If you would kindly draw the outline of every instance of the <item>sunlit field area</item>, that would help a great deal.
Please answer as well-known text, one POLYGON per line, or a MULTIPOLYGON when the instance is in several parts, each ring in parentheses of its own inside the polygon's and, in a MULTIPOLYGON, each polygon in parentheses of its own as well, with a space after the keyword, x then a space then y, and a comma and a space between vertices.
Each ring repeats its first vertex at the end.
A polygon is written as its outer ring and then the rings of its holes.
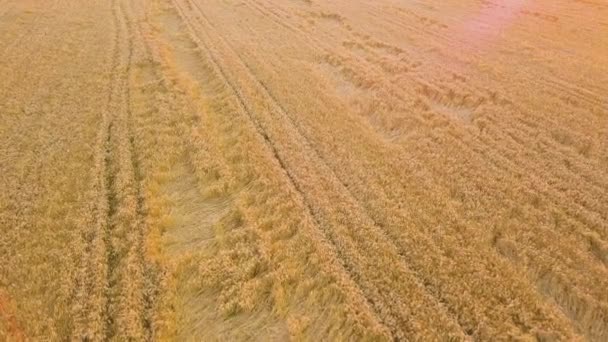
POLYGON ((115 0, 96 1, 38 0, 0 0, 0 341, 608 341, 608 2, 603 0, 115 0))

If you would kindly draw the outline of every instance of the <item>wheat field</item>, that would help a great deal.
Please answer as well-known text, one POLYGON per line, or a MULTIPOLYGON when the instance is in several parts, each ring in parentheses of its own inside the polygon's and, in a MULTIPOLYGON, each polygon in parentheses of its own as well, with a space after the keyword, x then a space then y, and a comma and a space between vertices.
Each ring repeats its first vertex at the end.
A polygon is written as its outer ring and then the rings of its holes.
POLYGON ((395 341, 608 341, 608 2, 601 0, 111 0, 101 1, 37 0, 0 0, 0 341, 395 341))

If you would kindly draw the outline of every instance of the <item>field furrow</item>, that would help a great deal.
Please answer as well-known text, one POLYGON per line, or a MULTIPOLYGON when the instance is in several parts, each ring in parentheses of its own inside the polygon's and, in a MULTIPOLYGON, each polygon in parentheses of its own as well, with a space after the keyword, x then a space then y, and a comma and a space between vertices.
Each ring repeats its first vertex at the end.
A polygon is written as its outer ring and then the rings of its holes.
POLYGON ((0 295, 0 340, 172 341, 459 340, 605 341, 608 337, 608 131, 608 7, 599 1, 457 0, 333 0, 116 0, 101 2, 0 0, 0 295))

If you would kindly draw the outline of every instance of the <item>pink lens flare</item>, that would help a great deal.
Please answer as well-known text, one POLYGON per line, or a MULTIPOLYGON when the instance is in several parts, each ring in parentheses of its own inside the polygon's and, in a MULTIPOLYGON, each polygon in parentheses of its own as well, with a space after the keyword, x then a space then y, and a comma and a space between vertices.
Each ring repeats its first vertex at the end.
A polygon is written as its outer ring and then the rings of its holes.
POLYGON ((525 6, 528 0, 511 0, 504 1, 499 4, 494 4, 483 8, 466 20, 458 30, 457 39, 464 43, 463 46, 477 50, 482 49, 500 38, 504 31, 510 27, 516 22, 517 15, 525 6))

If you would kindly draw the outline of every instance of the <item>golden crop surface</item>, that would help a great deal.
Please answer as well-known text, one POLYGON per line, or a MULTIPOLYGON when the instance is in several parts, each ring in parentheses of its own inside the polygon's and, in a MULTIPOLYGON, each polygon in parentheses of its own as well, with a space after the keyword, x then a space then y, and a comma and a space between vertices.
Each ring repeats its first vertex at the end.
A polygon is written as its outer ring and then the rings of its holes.
POLYGON ((359 341, 471 341, 475 340, 608 341, 608 3, 604 0, 117 0, 95 1, 42 0, 0 0, 0 341, 75 340, 100 341, 241 341, 359 341))

